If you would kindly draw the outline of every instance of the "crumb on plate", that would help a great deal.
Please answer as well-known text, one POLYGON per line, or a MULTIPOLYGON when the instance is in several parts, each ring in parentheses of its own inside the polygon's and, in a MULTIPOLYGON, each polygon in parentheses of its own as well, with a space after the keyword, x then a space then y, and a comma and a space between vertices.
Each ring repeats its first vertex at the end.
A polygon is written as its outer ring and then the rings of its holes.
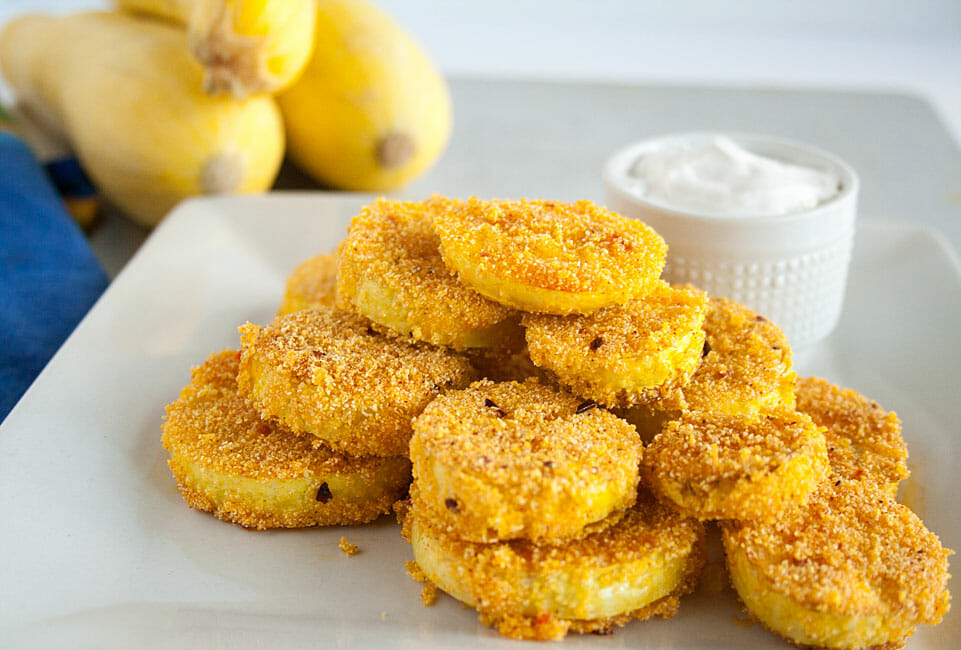
POLYGON ((345 537, 341 536, 339 543, 339 547, 342 552, 348 556, 353 556, 359 554, 359 549, 357 545, 351 542, 345 537))
POLYGON ((433 605, 436 601, 437 597, 437 588, 432 582, 426 581, 423 586, 421 593, 421 600, 424 606, 428 607, 433 605))

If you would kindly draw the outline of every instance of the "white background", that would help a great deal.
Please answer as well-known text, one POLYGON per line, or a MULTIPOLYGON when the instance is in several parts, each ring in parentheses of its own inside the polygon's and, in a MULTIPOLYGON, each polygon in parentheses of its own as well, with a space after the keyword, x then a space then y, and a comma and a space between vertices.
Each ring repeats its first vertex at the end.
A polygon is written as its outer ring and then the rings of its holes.
MULTIPOLYGON (((746 86, 883 90, 915 93, 930 101, 957 141, 961 143, 961 3, 957 0, 663 0, 640 2, 621 0, 579 1, 487 0, 480 2, 438 2, 434 0, 381 0, 377 2, 418 38, 445 73, 535 78, 617 80, 680 85, 746 86)), ((19 13, 36 10, 66 11, 107 5, 101 0, 0 0, 0 24, 19 13)))

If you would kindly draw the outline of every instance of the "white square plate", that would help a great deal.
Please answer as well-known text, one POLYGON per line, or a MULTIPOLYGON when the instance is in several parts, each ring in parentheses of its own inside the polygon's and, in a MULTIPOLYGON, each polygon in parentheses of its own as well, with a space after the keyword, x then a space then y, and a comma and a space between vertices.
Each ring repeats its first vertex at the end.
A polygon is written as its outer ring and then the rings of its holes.
MULTIPOLYGON (((0 429, 0 647, 149 648, 503 647, 511 644, 477 623, 476 614, 443 595, 432 609, 419 604, 419 586, 404 573, 411 552, 389 517, 370 527, 251 532, 186 508, 174 485, 159 438, 164 406, 176 397, 192 367, 214 350, 239 346, 236 327, 245 321, 269 322, 280 299, 284 280, 298 262, 336 246, 349 219, 367 197, 314 194, 196 200, 182 205, 155 232, 50 363, 0 429), (341 534, 358 544, 363 552, 349 559, 336 548, 341 534)), ((795 361, 801 374, 818 374, 870 396, 901 415, 913 473, 901 495, 950 548, 961 549, 961 471, 961 391, 961 267, 937 234, 907 225, 865 221, 859 225, 844 315, 833 336, 795 361)), ((684 600, 677 618, 630 624, 611 638, 569 636, 566 646, 615 648, 782 646, 778 638, 742 620, 732 591, 700 592, 684 600)), ((961 614, 952 611, 937 628, 922 627, 909 643, 909 648, 947 647, 961 637, 961 614)))

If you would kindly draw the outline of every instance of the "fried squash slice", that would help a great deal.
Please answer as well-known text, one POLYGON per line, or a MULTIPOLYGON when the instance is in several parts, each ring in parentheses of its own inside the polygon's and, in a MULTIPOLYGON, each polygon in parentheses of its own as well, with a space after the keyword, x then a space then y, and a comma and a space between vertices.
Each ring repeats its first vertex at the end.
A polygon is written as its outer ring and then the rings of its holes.
POLYGON ((410 481, 410 465, 407 457, 351 457, 318 444, 312 436, 296 434, 283 427, 265 421, 238 392, 236 380, 240 353, 232 349, 213 354, 192 372, 191 382, 182 390, 178 399, 167 407, 161 442, 170 454, 169 464, 187 504, 196 509, 209 512, 223 520, 254 529, 364 523, 390 511, 392 503, 405 494, 410 481))
POLYGON ((695 520, 679 515, 644 492, 619 521, 579 540, 566 543, 535 543, 525 540, 484 544, 463 541, 412 507, 405 521, 405 533, 412 545, 416 563, 426 579, 460 601, 479 610, 482 622, 496 627, 503 636, 524 639, 559 639, 569 632, 609 632, 631 620, 674 616, 681 596, 692 591, 705 560, 703 526, 695 520))

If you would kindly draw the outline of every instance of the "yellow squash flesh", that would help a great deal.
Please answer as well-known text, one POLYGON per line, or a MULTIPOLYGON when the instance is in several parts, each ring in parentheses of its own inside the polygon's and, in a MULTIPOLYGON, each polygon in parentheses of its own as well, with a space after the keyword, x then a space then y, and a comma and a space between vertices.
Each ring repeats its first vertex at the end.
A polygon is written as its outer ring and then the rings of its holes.
POLYGON ((17 94, 18 100, 42 121, 65 135, 87 172, 105 196, 135 220, 153 226, 179 201, 193 195, 258 192, 269 188, 279 168, 284 148, 283 125, 273 98, 264 95, 239 102, 231 98, 206 95, 201 89, 202 67, 187 53, 185 33, 170 24, 113 13, 85 13, 59 18, 29 14, 10 22, 0 35, 0 69, 17 94))

